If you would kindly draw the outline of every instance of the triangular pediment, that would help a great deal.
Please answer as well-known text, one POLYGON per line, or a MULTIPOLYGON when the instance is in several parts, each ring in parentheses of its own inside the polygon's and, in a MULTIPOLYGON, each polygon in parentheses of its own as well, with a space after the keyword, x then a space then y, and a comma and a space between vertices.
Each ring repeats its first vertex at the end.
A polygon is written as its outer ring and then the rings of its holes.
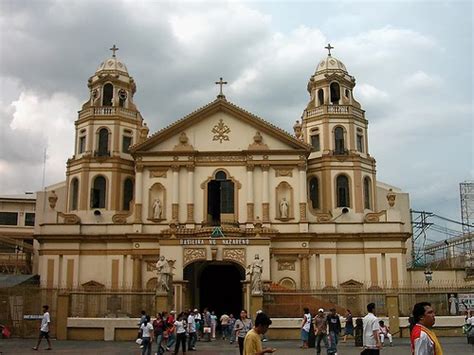
POLYGON ((91 280, 87 282, 82 284, 82 287, 87 288, 105 288, 105 285, 96 281, 92 280, 91 280))
POLYGON ((268 150, 295 151, 309 154, 311 147, 283 130, 255 115, 223 99, 217 99, 150 136, 147 140, 132 147, 132 152, 136 153, 157 151, 161 152, 172 151, 262 151, 268 150))
POLYGON ((363 285, 364 284, 353 279, 350 279, 340 284, 341 287, 346 288, 361 288, 363 285))

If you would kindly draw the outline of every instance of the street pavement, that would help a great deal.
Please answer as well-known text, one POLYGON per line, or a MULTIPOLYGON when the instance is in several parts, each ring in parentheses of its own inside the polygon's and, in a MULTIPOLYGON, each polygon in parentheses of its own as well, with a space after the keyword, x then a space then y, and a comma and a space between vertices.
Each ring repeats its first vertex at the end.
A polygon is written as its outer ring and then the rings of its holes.
MULTIPOLYGON (((109 354, 113 355, 125 354, 140 355, 141 352, 137 344, 132 341, 128 342, 81 341, 52 341, 53 350, 48 351, 44 349, 48 346, 44 340, 43 341, 38 352, 31 349, 37 341, 33 339, 0 339, 0 355, 12 354, 16 355, 31 354, 51 354, 80 355, 109 354)), ((239 355, 237 347, 221 340, 211 342, 197 342, 197 351, 188 351, 187 355, 239 355)), ((444 354, 449 355, 474 355, 474 347, 467 344, 466 338, 462 337, 451 337, 449 338, 441 338, 444 354)), ((315 349, 300 349, 301 342, 295 341, 270 341, 262 344, 277 349, 276 355, 307 355, 316 353, 315 349)), ((381 355, 397 355, 410 354, 409 339, 394 339, 394 347, 387 346, 382 349, 381 355)), ((353 341, 346 343, 340 343, 338 346, 338 355, 351 355, 360 354, 361 349, 354 346, 353 341)), ((154 345, 152 355, 156 350, 156 344, 154 345)), ((327 354, 323 348, 322 355, 327 354)), ((166 355, 174 353, 167 352, 166 355)))

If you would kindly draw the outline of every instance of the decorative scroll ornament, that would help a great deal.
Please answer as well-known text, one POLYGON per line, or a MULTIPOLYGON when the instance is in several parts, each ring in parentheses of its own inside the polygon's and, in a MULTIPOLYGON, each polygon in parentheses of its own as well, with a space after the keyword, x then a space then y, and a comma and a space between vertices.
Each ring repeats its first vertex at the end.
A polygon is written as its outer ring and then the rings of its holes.
POLYGON ((287 270, 294 271, 295 269, 295 260, 289 260, 282 259, 278 260, 278 270, 282 271, 283 270, 287 270))
POLYGON ((222 119, 220 119, 218 123, 213 127, 212 132, 213 134, 214 132, 213 141, 217 141, 218 139, 221 144, 224 141, 228 141, 230 140, 228 135, 231 131, 229 127, 224 123, 222 119))
POLYGON ((206 249, 202 248, 185 248, 183 252, 184 256, 184 265, 186 265, 191 263, 196 260, 205 260, 206 258, 206 249))
POLYGON ((227 249, 223 249, 223 260, 228 260, 236 262, 242 265, 245 265, 245 261, 246 257, 245 249, 241 248, 235 248, 229 249, 231 248, 227 249))

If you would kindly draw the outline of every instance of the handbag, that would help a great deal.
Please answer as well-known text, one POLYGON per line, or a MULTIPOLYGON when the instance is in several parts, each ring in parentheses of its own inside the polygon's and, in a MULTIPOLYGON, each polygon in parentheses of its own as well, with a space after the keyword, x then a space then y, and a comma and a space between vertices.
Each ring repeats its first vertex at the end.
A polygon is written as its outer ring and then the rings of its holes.
POLYGON ((135 344, 142 345, 142 340, 143 342, 142 338, 137 338, 135 342, 137 343, 135 344))
POLYGON ((207 334, 211 333, 211 327, 204 327, 203 330, 204 333, 207 334))

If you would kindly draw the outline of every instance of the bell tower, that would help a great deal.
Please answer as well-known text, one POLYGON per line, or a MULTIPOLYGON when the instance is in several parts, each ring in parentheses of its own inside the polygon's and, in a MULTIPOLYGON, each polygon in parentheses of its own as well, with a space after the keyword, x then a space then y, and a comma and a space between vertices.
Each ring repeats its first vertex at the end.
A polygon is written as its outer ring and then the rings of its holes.
POLYGON ((327 44, 328 56, 319 62, 314 74, 310 77, 307 87, 310 96, 310 100, 302 116, 302 123, 294 126, 298 128, 297 136, 314 147, 308 161, 308 203, 310 211, 314 214, 331 212, 333 216, 350 211, 357 213, 362 213, 375 210, 375 186, 376 182, 375 159, 368 154, 368 143, 367 132, 368 122, 365 118, 365 112, 354 97, 355 78, 349 74, 344 64, 331 54, 332 45, 327 44))
POLYGON ((130 210, 134 192, 134 177, 135 165, 134 160, 129 151, 131 146, 145 139, 148 133, 148 129, 133 100, 136 89, 135 81, 129 74, 125 64, 117 58, 116 52, 118 49, 115 45, 111 48, 112 56, 101 63, 96 71, 88 80, 89 98, 83 105, 75 122, 75 148, 73 157, 68 160, 66 176, 67 190, 67 211, 77 214, 83 222, 92 221, 96 222, 101 221, 110 223, 111 216, 119 212, 125 213, 130 210))

